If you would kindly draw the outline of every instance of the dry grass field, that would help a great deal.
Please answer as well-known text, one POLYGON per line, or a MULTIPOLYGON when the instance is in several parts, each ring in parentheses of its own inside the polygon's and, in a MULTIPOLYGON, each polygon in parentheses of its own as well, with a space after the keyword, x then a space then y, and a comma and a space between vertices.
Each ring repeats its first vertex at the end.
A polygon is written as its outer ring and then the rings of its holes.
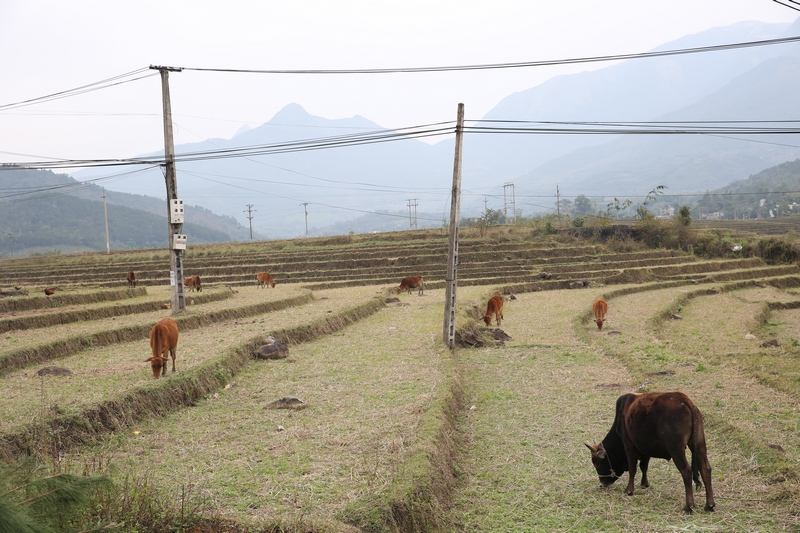
MULTIPOLYGON (((532 273, 514 285, 489 284, 491 261, 458 289, 458 327, 476 331, 474 307, 482 314, 488 297, 499 291, 506 295, 502 329, 513 338, 503 346, 446 350, 441 339, 444 291, 432 283, 423 296, 399 294, 400 302, 382 302, 396 285, 374 284, 319 290, 302 283, 280 283, 273 291, 242 284, 231 297, 188 306, 178 347, 177 372, 157 381, 151 378, 146 330, 170 311, 130 308, 127 313, 55 326, 10 330, 2 334, 0 358, 18 357, 0 376, 0 450, 10 461, 33 450, 44 468, 109 473, 117 488, 98 498, 92 517, 125 522, 124 532, 315 532, 450 531, 463 533, 537 531, 773 531, 800 531, 800 370, 800 280, 795 267, 768 268, 758 261, 702 262, 671 254, 660 271, 658 257, 625 266, 613 251, 555 242, 550 245, 497 242, 496 257, 516 254, 514 273, 526 267, 532 273), (612 424, 615 399, 624 392, 681 390, 690 396, 704 414, 717 507, 714 513, 703 512, 704 494, 698 492, 696 513, 683 516, 683 486, 672 462, 653 460, 649 488, 624 496, 626 477, 602 490, 583 442, 602 439, 612 424), (252 352, 269 333, 288 340, 291 350, 287 360, 253 360, 252 352), (608 285, 605 278, 592 278, 588 288, 569 290, 569 282, 601 262, 620 265, 608 278, 639 282, 608 285), (591 303, 602 294, 610 305, 603 332, 590 320, 591 303), (76 338, 89 339, 51 360, 28 355, 76 338), (306 406, 299 410, 268 409, 268 404, 286 395, 301 398, 306 406), (71 369, 72 377, 39 377, 34 373, 49 363, 71 369), (536 279, 549 257, 557 282, 536 279), (79 436, 69 439, 71 425, 80 426, 79 436)), ((400 242, 381 253, 358 242, 269 244, 289 260, 370 250, 376 264, 414 262, 414 247, 400 242)), ((155 284, 132 298, 0 314, 0 318, 42 316, 168 300, 168 287, 155 284)), ((239 249, 196 256, 235 263, 239 249)), ((64 261, 65 277, 83 268, 80 261, 64 261)), ((348 270, 355 279, 365 278, 366 265, 348 270)), ((88 286, 73 288, 75 294, 100 290, 88 286)), ((210 286, 207 294, 227 289, 210 286)))

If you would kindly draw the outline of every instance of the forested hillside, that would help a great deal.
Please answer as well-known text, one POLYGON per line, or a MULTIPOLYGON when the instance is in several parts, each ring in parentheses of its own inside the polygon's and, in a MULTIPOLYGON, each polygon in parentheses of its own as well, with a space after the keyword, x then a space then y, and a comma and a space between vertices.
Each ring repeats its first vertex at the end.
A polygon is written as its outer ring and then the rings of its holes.
POLYGON ((726 218, 733 218, 734 212, 738 219, 744 216, 759 217, 768 217, 771 209, 775 215, 797 214, 798 208, 791 209, 792 203, 800 203, 800 158, 764 170, 743 180, 739 180, 719 189, 711 191, 699 200, 698 204, 706 213, 713 212, 723 212, 726 218), (764 198, 763 207, 760 203, 764 198))
MULTIPOLYGON (((14 251, 17 256, 32 252, 98 250, 105 250, 106 242, 103 203, 99 196, 97 200, 76 197, 67 192, 77 183, 71 177, 46 171, 36 171, 20 169, 5 169, 0 172, 0 257, 8 257, 14 251)), ((166 216, 161 216, 142 210, 108 202, 108 220, 111 249, 154 247, 164 247, 167 243, 167 229, 166 216)), ((188 223, 183 226, 190 244, 224 242, 232 239, 227 233, 196 224, 188 223)))

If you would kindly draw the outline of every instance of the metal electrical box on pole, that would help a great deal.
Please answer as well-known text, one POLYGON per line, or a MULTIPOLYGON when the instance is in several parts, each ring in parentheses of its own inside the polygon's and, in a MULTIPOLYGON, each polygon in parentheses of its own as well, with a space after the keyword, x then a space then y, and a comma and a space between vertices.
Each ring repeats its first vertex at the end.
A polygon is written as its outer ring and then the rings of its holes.
POLYGON ((453 180, 450 215, 450 225, 447 269, 446 274, 446 290, 444 312, 443 339, 444 344, 452 350, 455 344, 456 300, 458 257, 458 234, 460 214, 460 208, 462 155, 462 146, 464 115, 464 104, 459 102, 458 106, 455 145, 453 180))
POLYGON ((161 75, 163 108, 165 155, 164 171, 167 194, 168 222, 169 229, 168 238, 168 244, 170 251, 170 268, 171 308, 173 314, 182 312, 186 308, 183 281, 183 255, 187 242, 186 235, 181 234, 182 225, 184 221, 184 214, 183 201, 178 198, 175 164, 175 157, 168 78, 169 71, 180 72, 180 68, 156 66, 151 65, 150 69, 159 70, 161 75))

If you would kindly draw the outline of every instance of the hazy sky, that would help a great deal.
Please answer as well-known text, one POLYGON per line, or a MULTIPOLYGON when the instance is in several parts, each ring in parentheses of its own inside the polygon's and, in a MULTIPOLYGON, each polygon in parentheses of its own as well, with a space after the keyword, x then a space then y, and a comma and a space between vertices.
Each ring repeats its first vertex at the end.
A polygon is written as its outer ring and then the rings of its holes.
MULTIPOLYGON (((442 1, 432 0, 395 2, 335 0, 279 2, 269 1, 138 0, 131 2, 75 0, 0 0, 0 54, 3 70, 0 105, 66 90, 153 64, 182 66, 261 69, 409 67, 511 62, 641 52, 684 35, 741 21, 793 22, 799 13, 769 0, 674 0, 667 2, 632 0, 542 0, 442 1)), ((295 101, 313 114, 333 119, 359 114, 388 128, 455 119, 457 102, 465 102, 467 118, 479 119, 505 96, 537 85, 555 75, 608 66, 600 65, 458 73, 333 76, 295 76, 183 72, 170 75, 177 144, 212 137, 229 137, 244 124, 255 126, 268 120, 284 106, 295 101)), ((116 87, 45 104, 0 112, 0 162, 68 158, 102 158, 127 157, 163 148, 160 79, 155 76, 116 87)))

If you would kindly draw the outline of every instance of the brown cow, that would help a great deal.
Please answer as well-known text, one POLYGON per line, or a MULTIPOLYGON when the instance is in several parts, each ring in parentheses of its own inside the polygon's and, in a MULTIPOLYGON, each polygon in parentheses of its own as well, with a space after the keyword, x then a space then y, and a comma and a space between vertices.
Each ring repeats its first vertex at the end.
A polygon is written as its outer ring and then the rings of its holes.
POLYGON ((625 471, 629 471, 629 481, 625 493, 632 497, 634 490, 634 480, 638 461, 642 471, 641 487, 648 487, 647 471, 651 457, 671 459, 681 473, 685 488, 685 501, 684 512, 690 515, 695 504, 691 484, 694 479, 698 491, 702 486, 698 472, 706 486, 706 511, 713 511, 715 506, 711 477, 711 467, 708 461, 702 414, 687 396, 680 392, 627 394, 619 397, 616 403, 616 414, 611 430, 600 444, 593 445, 585 443, 589 449, 602 486, 609 488, 625 471), (691 466, 687 460, 685 452, 687 445, 692 453, 691 466))
POLYGON ((201 293, 202 289, 200 278, 198 274, 193 276, 184 278, 184 286, 191 291, 195 290, 201 293))
POLYGON ((126 278, 129 284, 129 287, 131 287, 135 288, 138 281, 134 272, 133 271, 129 272, 128 271, 126 278))
POLYGON ((411 294, 411 290, 415 288, 419 289, 418 291, 418 295, 422 295, 424 293, 423 282, 423 276, 411 276, 402 279, 400 285, 397 289, 397 295, 406 290, 411 294))
POLYGON ((273 288, 275 288, 276 284, 271 275, 267 272, 258 272, 257 275, 258 286, 261 288, 265 288, 269 284, 273 288))
POLYGON ((44 293, 48 296, 54 295, 55 293, 54 289, 49 288, 45 288, 44 293))
POLYGON ((176 322, 170 318, 166 318, 161 320, 152 327, 150 334, 150 343, 152 351, 152 356, 144 361, 151 362, 151 365, 154 377, 157 379, 166 375, 166 369, 169 356, 172 358, 172 373, 176 371, 175 364, 177 343, 178 341, 178 328, 176 322))
POLYGON ((604 324, 605 320, 605 316, 608 310, 608 305, 605 299, 601 298, 597 298, 593 304, 592 308, 595 318, 595 322, 599 330, 602 331, 604 324))
POLYGON ((502 311, 503 311, 504 301, 502 296, 496 295, 489 299, 486 312, 482 319, 487 326, 491 326, 491 315, 494 314, 497 322, 497 326, 501 326, 501 319, 504 319, 502 311))

